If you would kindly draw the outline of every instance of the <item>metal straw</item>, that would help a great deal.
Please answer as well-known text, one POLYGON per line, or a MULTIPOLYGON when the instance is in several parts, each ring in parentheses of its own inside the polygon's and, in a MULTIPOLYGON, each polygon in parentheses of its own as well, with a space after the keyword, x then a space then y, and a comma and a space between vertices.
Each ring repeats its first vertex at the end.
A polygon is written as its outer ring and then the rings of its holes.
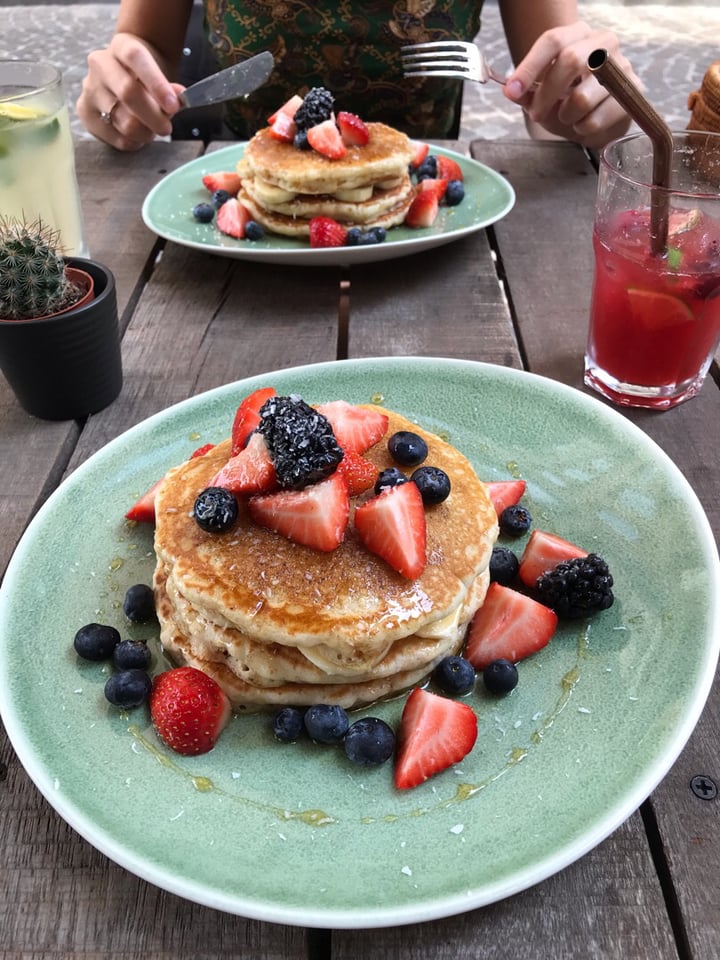
POLYGON ((657 112, 633 83, 620 69, 606 49, 595 49, 588 58, 587 65, 590 70, 650 139, 653 146, 653 161, 652 184, 664 189, 651 190, 651 212, 650 243, 652 255, 663 256, 667 247, 669 190, 671 186, 671 176, 673 143, 671 131, 657 112))

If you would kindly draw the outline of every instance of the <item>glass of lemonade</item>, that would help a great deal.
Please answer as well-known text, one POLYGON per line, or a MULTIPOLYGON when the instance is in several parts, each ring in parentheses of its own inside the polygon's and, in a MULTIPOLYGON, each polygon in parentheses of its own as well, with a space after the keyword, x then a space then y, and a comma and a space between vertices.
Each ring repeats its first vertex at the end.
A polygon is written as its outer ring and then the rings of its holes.
POLYGON ((585 383, 618 405, 666 410, 698 393, 720 342, 720 134, 686 131, 673 134, 673 161, 669 189, 652 186, 653 143, 643 134, 629 135, 606 146, 602 152, 593 233, 595 271, 585 369, 585 383), (664 211, 661 220, 667 222, 667 240, 661 244, 651 243, 652 209, 664 211))
POLYGON ((84 236, 81 207, 75 171, 74 148, 60 71, 48 63, 17 60, 0 60, 0 215, 32 221, 41 218, 44 223, 60 233, 59 243, 64 255, 86 257, 88 252, 84 236))

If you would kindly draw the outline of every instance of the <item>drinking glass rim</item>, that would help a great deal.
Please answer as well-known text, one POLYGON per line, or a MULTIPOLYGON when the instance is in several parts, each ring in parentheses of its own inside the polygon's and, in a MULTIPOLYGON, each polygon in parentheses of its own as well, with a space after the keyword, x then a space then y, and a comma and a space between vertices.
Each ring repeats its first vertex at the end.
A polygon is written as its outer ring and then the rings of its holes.
MULTIPOLYGON (((717 200, 720 204, 720 193, 694 192, 689 190, 657 185, 630 175, 610 162, 609 154, 612 149, 633 141, 644 140, 651 144, 651 138, 643 132, 634 132, 615 139, 611 141, 603 147, 600 153, 600 164, 609 172, 630 185, 643 188, 660 193, 665 193, 678 197, 685 197, 704 200, 717 200)), ((675 145, 676 138, 703 137, 716 139, 720 151, 720 132, 710 131, 699 131, 686 129, 680 130, 670 130, 675 145)))
POLYGON ((50 76, 46 81, 32 84, 32 88, 23 90, 17 93, 5 96, 2 92, 4 83, 9 83, 7 79, 0 83, 0 103, 9 103, 18 101, 30 96, 34 96, 47 90, 57 87, 62 79, 61 71, 48 61, 27 59, 0 58, 0 72, 6 66, 15 66, 27 68, 39 67, 50 72, 50 76))

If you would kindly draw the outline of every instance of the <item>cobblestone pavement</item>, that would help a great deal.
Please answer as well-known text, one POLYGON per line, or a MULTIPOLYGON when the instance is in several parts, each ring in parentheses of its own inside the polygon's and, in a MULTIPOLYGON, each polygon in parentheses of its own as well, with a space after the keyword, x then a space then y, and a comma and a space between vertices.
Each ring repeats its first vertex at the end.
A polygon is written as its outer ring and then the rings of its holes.
MULTIPOLYGON (((647 94, 660 113, 671 126, 685 128, 688 119, 687 96, 698 87, 708 65, 720 56, 717 39, 720 35, 720 4, 672 3, 625 3, 616 0, 612 2, 580 2, 581 15, 590 23, 612 29, 621 36, 624 49, 645 85, 647 94)), ((113 3, 18 5, 9 5, 1 2, 0 57, 48 59, 63 70, 68 100, 73 110, 85 72, 87 52, 107 43, 113 32, 117 6, 113 3)), ((505 100, 497 86, 467 83, 461 130, 462 138, 481 137, 491 139, 526 136, 521 111, 505 100)), ((501 70, 510 66, 498 10, 494 4, 486 4, 481 35, 478 41, 491 63, 501 70)), ((86 135, 73 114, 73 130, 77 137, 86 135)))

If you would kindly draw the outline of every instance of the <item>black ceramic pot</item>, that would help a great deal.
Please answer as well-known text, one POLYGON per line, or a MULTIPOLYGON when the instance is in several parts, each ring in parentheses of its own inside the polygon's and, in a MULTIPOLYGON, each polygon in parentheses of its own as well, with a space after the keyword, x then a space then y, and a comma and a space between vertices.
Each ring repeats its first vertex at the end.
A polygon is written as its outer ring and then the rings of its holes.
POLYGON ((122 386, 121 350, 114 276, 108 268, 98 262, 81 258, 66 258, 67 265, 87 271, 94 279, 94 298, 87 303, 51 317, 21 321, 0 321, 0 367, 24 409, 32 415, 49 420, 79 419, 103 409, 117 397, 122 386))

